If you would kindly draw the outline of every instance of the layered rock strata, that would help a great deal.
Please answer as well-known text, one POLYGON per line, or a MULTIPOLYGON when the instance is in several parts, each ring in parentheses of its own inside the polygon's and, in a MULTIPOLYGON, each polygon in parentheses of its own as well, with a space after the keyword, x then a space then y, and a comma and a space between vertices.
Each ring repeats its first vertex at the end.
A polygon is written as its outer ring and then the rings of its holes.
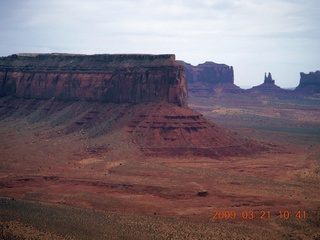
POLYGON ((241 137, 214 124, 206 119, 200 114, 188 108, 180 108, 176 106, 165 103, 160 103, 148 111, 138 113, 128 124, 126 129, 134 141, 140 146, 142 151, 148 155, 154 156, 165 155, 171 156, 176 155, 176 156, 197 155, 208 157, 237 156, 252 154, 265 150, 263 146, 252 141, 241 137))
POLYGON ((136 103, 166 101, 181 106, 186 106, 187 102, 187 91, 185 79, 185 72, 183 66, 176 61, 174 55, 157 55, 121 54, 110 55, 106 54, 96 55, 56 54, 15 54, 10 56, 0 58, 0 95, 5 96, 12 95, 17 97, 41 99, 49 99, 53 97, 62 100, 82 100, 97 101, 119 103, 136 103))

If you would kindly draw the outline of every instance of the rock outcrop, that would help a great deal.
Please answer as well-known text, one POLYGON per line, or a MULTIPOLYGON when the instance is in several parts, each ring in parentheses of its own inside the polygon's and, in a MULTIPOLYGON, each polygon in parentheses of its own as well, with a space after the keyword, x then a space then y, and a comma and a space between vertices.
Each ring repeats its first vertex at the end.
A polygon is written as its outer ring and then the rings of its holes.
POLYGON ((247 92, 253 93, 264 94, 282 93, 286 92, 285 91, 285 90, 280 88, 280 87, 275 84, 275 81, 272 77, 271 73, 268 73, 268 77, 265 72, 265 75, 263 84, 253 87, 252 88, 247 90, 247 92))
POLYGON ((151 55, 127 54, 111 55, 107 54, 95 55, 59 54, 15 54, 10 56, 0 58, 0 96, 6 96, 11 95, 24 98, 47 99, 54 97, 61 100, 82 100, 121 103, 134 103, 166 101, 181 106, 186 106, 187 102, 187 89, 185 79, 185 72, 183 67, 179 62, 175 61, 175 55, 151 55))
POLYGON ((270 72, 269 72, 267 77, 266 73, 265 72, 264 83, 266 84, 270 84, 275 85, 275 80, 273 80, 270 72))
POLYGON ((302 72, 300 74, 300 82, 298 86, 295 90, 295 92, 299 92, 318 93, 320 92, 320 71, 315 71, 317 72, 311 72, 307 74, 302 72))
POLYGON ((239 87, 234 84, 234 76, 233 67, 223 64, 219 64, 212 62, 207 62, 200 64, 196 66, 191 65, 182 61, 181 62, 185 68, 186 72, 186 77, 188 85, 188 89, 190 93, 199 96, 206 96, 208 95, 222 92, 237 93, 244 92, 239 87))

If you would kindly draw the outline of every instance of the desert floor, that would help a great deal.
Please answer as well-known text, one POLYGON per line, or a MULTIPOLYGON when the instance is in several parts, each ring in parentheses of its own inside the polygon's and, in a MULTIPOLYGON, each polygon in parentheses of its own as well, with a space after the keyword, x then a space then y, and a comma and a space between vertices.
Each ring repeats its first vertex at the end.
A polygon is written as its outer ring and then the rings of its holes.
MULTIPOLYGON (((89 138, 84 131, 77 131, 70 134, 60 134, 53 136, 44 134, 51 126, 35 113, 25 115, 13 114, 0 120, 0 239, 320 239, 320 100, 320 96, 238 96, 230 94, 203 98, 191 96, 189 100, 189 106, 217 124, 236 132, 241 136, 249 138, 268 146, 270 150, 249 156, 212 158, 191 156, 155 157, 144 156, 128 143, 115 141, 123 138, 116 132, 112 134, 113 142, 103 137, 89 138), (198 192, 206 192, 206 196, 199 196, 198 192)), ((0 99, 0 107, 4 106, 6 99, 0 99)))

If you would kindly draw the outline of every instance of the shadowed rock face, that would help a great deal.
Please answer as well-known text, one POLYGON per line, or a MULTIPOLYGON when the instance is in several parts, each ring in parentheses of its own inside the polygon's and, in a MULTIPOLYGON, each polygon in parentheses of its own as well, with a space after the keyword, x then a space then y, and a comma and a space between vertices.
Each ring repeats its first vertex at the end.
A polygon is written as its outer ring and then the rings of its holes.
POLYGON ((299 85, 295 90, 295 91, 302 92, 320 92, 320 71, 315 71, 317 72, 311 72, 307 74, 302 72, 300 74, 300 81, 299 85))
POLYGON ((5 96, 12 95, 17 97, 43 99, 49 99, 53 97, 63 100, 83 100, 107 102, 120 103, 136 103, 165 101, 180 106, 186 106, 187 94, 187 90, 185 80, 185 72, 183 66, 176 61, 174 55, 159 55, 119 54, 111 55, 107 54, 95 55, 55 54, 15 54, 10 56, 0 58, 0 92, 1 96, 5 96))

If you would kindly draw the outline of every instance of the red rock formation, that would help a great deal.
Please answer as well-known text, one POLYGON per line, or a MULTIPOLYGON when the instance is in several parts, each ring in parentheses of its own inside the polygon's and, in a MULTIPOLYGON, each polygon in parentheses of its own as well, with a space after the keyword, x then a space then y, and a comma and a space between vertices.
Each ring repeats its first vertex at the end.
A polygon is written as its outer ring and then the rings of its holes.
POLYGON ((246 91, 250 93, 265 94, 282 93, 286 92, 286 91, 275 84, 275 80, 273 79, 272 78, 271 73, 268 73, 268 77, 265 72, 264 83, 262 84, 251 88, 246 91))
POLYGON ((175 61, 175 55, 109 55, 105 54, 99 55, 46 54, 20 54, 7 57, 0 58, 0 92, 1 96, 13 95, 19 97, 27 98, 48 99, 53 97, 64 100, 83 100, 98 101, 120 103, 133 103, 166 101, 181 106, 186 106, 187 92, 185 78, 185 72, 181 64, 175 61))
POLYGON ((312 92, 316 93, 320 92, 320 71, 315 71, 317 72, 311 72, 307 74, 302 72, 300 74, 300 82, 298 86, 295 90, 295 92, 305 92, 312 93, 312 92))
MULTIPOLYGON (((37 133, 46 137, 57 139, 75 132, 81 132, 81 136, 89 142, 93 139, 99 138, 104 146, 110 145, 109 153, 120 156, 143 153, 151 156, 177 155, 181 156, 198 155, 210 157, 249 155, 265 149, 259 144, 236 135, 208 121, 201 115, 185 106, 187 93, 184 67, 174 59, 174 55, 88 55, 48 54, 27 55, 14 55, 0 59, 1 95, 10 97, 0 98, 0 121, 4 119, 15 121, 15 116, 26 117, 29 123, 41 122, 38 126, 37 133)), ((203 72, 215 76, 210 68, 203 72)), ((226 78, 227 84, 231 84, 232 78, 226 78)), ((204 77, 201 81, 206 81, 204 77)))
POLYGON ((228 66, 224 64, 219 64, 212 62, 207 62, 200 64, 196 66, 191 66, 193 65, 181 61, 186 70, 186 77, 188 85, 188 89, 190 93, 199 96, 204 96, 216 93, 223 92, 228 92, 235 93, 244 92, 239 87, 234 84, 234 76, 233 67, 228 66))

